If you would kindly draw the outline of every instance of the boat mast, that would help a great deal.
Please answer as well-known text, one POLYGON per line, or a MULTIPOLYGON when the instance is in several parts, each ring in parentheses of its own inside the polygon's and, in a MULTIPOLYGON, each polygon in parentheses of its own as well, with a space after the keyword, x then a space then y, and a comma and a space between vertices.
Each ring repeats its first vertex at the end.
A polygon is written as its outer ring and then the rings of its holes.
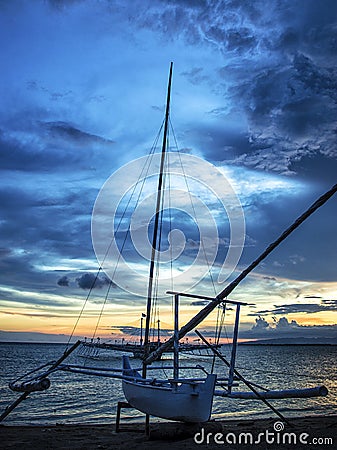
MULTIPOLYGON (((167 139, 169 119, 171 88, 173 64, 171 61, 170 67, 167 94, 165 117, 163 139, 162 144, 161 159, 157 191, 157 195, 155 217, 152 241, 151 259, 150 263, 148 288, 145 332, 144 341, 144 357, 147 358, 150 352, 150 345, 149 341, 151 313, 152 298, 154 271, 155 263, 158 241, 158 230, 160 214, 162 195, 163 175, 164 171, 165 155, 167 147, 167 139)), ((143 364, 143 372, 142 374, 145 379, 146 376, 146 364, 143 364)))

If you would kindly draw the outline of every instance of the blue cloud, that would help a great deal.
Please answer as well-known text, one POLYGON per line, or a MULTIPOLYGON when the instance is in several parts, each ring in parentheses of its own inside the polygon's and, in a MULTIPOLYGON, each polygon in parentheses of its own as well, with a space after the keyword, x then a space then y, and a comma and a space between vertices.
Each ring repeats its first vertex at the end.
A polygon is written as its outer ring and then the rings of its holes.
MULTIPOLYGON (((248 263, 318 196, 335 182, 336 164, 336 23, 336 2, 332 0, 321 2, 315 0, 272 2, 267 9, 264 1, 144 1, 126 2, 52 1, 21 2, 16 0, 1 4, 0 29, 2 52, 0 123, 0 225, 4 286, 8 288, 43 290, 53 294, 59 280, 66 284, 97 267, 90 238, 90 216, 97 193, 112 172, 134 158, 145 154, 151 146, 162 119, 169 60, 175 61, 171 119, 174 125, 179 146, 220 166, 230 168, 238 186, 247 218, 247 232, 253 245, 246 246, 241 265, 248 263), (81 268, 80 276, 68 270, 64 261, 81 268), (283 180, 282 186, 274 184, 275 180, 283 180)), ((335 280, 336 228, 335 219, 335 199, 329 203, 283 245, 260 269, 266 277, 280 276, 309 280, 335 280)))

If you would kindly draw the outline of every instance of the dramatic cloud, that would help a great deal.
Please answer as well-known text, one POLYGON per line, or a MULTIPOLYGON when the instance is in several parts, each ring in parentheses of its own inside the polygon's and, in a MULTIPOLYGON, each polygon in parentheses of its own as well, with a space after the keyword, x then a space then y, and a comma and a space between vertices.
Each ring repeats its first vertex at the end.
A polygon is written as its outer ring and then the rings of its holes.
POLYGON ((70 281, 68 277, 66 276, 62 276, 57 282, 58 285, 61 286, 69 286, 70 281))
MULTIPOLYGON (((84 290, 90 289, 98 266, 91 242, 91 215, 97 195, 109 176, 125 164, 148 153, 163 119, 169 61, 174 61, 171 116, 174 132, 170 132, 172 151, 176 146, 186 153, 199 156, 219 167, 239 196, 245 215, 247 237, 239 268, 246 266, 322 193, 336 183, 337 163, 336 134, 337 101, 336 53, 337 5, 334 0, 271 0, 267 8, 264 0, 249 1, 233 0, 115 1, 62 0, 26 2, 15 0, 0 4, 1 65, 0 104, 0 267, 2 275, 0 307, 6 314, 2 327, 8 326, 8 315, 22 304, 28 309, 51 307, 77 307, 84 290)), ((336 199, 332 198, 258 268, 254 286, 249 285, 247 301, 258 303, 256 309, 262 315, 310 314, 310 319, 330 313, 331 323, 335 321, 336 304, 323 284, 336 282, 336 199), (269 295, 278 292, 278 301, 265 299, 266 282, 269 295), (308 297, 303 303, 297 302, 302 292, 308 297)), ((184 231, 187 245, 181 272, 197 251, 200 240, 195 222, 175 210, 173 217, 174 226, 184 231)), ((214 270, 216 275, 225 258, 230 244, 230 231, 226 216, 211 199, 208 205, 219 222, 219 249, 214 270)), ((117 304, 143 309, 143 301, 119 290, 113 301, 117 304)), ((212 282, 203 280, 197 288, 199 294, 213 295, 212 282)), ((136 262, 136 250, 128 240, 125 248, 128 262, 136 262)), ((106 288, 109 282, 102 274, 96 282, 96 288, 106 288)), ((137 180, 130 172, 126 178, 130 188, 137 180)), ((139 273, 147 273, 147 266, 138 264, 139 273)), ((262 320, 256 327, 270 331, 262 320)), ((168 231, 165 227, 163 237, 167 248, 168 231)), ((117 235, 118 245, 124 241, 120 231, 117 235)), ((138 280, 127 279, 128 286, 138 280)), ((49 325, 41 321, 36 327, 49 325)))
POLYGON ((294 320, 290 321, 290 323, 286 317, 282 317, 278 320, 274 319, 274 323, 269 323, 263 318, 257 318, 254 326, 250 330, 240 331, 240 338, 245 339, 252 339, 260 341, 266 340, 266 342, 281 343, 292 343, 303 344, 326 343, 335 344, 337 337, 337 325, 312 325, 306 326, 300 325, 294 320))
MULTIPOLYGON (((223 2, 193 3, 174 2, 169 4, 154 1, 141 15, 130 12, 130 18, 144 28, 154 29, 174 39, 173 34, 182 36, 188 46, 207 46, 223 55, 227 63, 217 68, 218 78, 205 67, 196 66, 182 74, 195 84, 211 84, 214 90, 222 90, 225 106, 211 110, 218 115, 217 127, 211 128, 204 123, 203 130, 211 139, 213 145, 202 149, 205 156, 217 161, 229 160, 234 164, 282 173, 298 173, 300 167, 297 163, 306 157, 317 155, 336 159, 336 150, 334 142, 337 91, 334 46, 336 4, 332 1, 325 1, 321 9, 317 10, 317 2, 308 0, 305 5, 300 1, 284 1, 282 7, 276 2, 271 2, 267 10, 263 1, 249 2, 227 1, 223 2), (238 110, 246 120, 239 119, 238 110)), ((194 132, 200 141, 200 123, 194 132)))
POLYGON ((105 277, 100 277, 90 273, 86 273, 81 276, 82 277, 76 278, 77 283, 80 288, 86 290, 98 288, 99 289, 109 284, 110 281, 105 277))
MULTIPOLYGON (((283 314, 302 313, 311 314, 319 312, 337 311, 337 300, 321 300, 320 304, 316 303, 302 303, 290 304, 274 305, 274 309, 257 311, 255 315, 259 315, 272 314, 276 315, 283 314)), ((260 317, 259 322, 264 323, 264 319, 260 317)))
POLYGON ((82 131, 67 123, 61 122, 48 122, 43 124, 52 139, 59 138, 63 139, 68 143, 74 143, 80 145, 86 144, 87 145, 113 143, 113 141, 82 131))

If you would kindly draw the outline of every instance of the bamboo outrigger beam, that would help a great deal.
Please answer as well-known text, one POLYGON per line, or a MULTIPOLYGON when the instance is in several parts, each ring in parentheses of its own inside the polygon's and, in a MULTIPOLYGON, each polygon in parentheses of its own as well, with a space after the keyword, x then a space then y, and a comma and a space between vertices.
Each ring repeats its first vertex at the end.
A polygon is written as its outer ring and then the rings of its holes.
MULTIPOLYGON (((277 239, 267 247, 265 251, 255 260, 236 278, 207 305, 183 327, 179 331, 179 339, 183 338, 187 333, 191 331, 203 321, 238 285, 242 280, 284 240, 310 216, 333 196, 337 191, 337 183, 331 189, 324 194, 314 203, 283 232, 278 239, 277 239)), ((175 339, 171 338, 153 352, 145 359, 144 364, 150 364, 157 359, 167 350, 172 347, 175 339)))
MULTIPOLYGON (((36 378, 40 380, 41 380, 45 379, 48 374, 56 369, 80 344, 81 342, 79 339, 74 345, 70 347, 70 349, 65 351, 61 357, 54 363, 51 366, 49 370, 45 373, 36 378)), ((0 417, 0 422, 6 418, 15 407, 19 405, 22 401, 26 399, 32 391, 28 391, 24 391, 22 395, 15 401, 10 405, 8 406, 0 417)), ((10 386, 11 388, 11 383, 10 386)), ((14 389, 17 390, 19 389, 14 389)))

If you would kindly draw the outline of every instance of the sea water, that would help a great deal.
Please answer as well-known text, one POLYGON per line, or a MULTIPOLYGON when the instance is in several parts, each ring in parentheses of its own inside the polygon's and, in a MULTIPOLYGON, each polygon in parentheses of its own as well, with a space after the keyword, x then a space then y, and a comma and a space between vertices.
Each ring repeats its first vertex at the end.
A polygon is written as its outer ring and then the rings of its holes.
MULTIPOLYGON (((248 380, 269 389, 285 389, 309 387, 324 384, 329 390, 329 396, 305 399, 268 400, 286 417, 322 414, 337 414, 337 346, 271 346, 241 345, 238 347, 236 369, 248 380)), ((27 424, 111 423, 115 421, 117 402, 125 400, 123 394, 120 380, 79 374, 60 372, 50 375, 51 385, 47 391, 31 393, 2 423, 11 425, 27 424)), ((0 343, 0 414, 10 404, 19 397, 20 393, 10 391, 8 383, 17 379, 21 375, 49 361, 58 359, 66 349, 63 345, 53 344, 38 344, 0 343)), ((235 419, 242 418, 251 419, 274 416, 273 412, 260 400, 245 400, 214 397, 212 419, 235 419)), ((66 362, 74 364, 121 368, 121 355, 111 352, 111 356, 103 361, 84 360, 74 353, 66 362)), ((182 355, 180 362, 182 367, 200 365, 209 372, 213 358, 188 355, 182 355)), ((132 409, 123 410, 123 421, 144 421, 144 415, 132 409)), ((226 377, 229 369, 221 362, 216 362, 215 371, 219 377, 226 377)), ((181 368, 180 376, 206 376, 202 371, 197 372, 181 368)), ((150 375, 159 378, 172 377, 170 370, 164 369, 150 375)), ((172 362, 168 354, 163 361, 155 362, 155 366, 168 365, 172 362)), ((130 358, 133 367, 140 367, 142 363, 138 359, 130 358)), ((225 357, 229 359, 230 349, 223 345, 222 350, 225 357)), ((239 391, 249 391, 247 387, 241 383, 239 391)))

